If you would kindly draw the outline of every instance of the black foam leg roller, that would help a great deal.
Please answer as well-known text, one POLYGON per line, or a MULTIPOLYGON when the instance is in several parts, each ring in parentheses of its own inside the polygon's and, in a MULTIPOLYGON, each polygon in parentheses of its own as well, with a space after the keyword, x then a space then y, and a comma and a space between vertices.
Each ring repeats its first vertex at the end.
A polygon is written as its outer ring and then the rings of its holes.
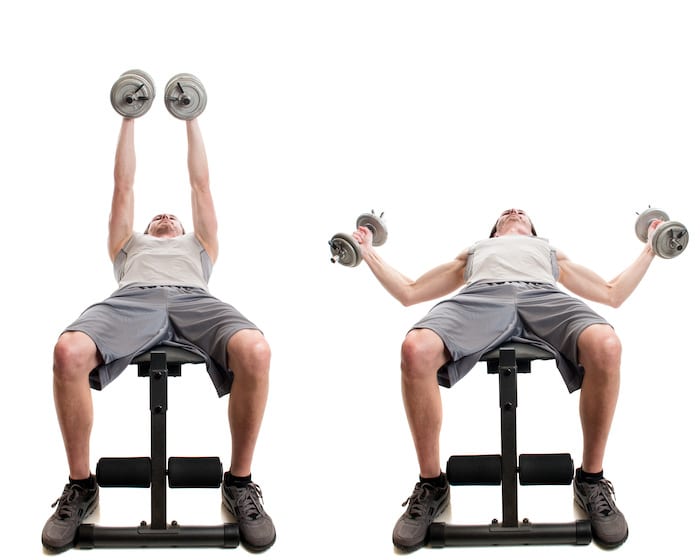
POLYGON ((473 455, 471 456, 453 456, 448 459, 446 473, 448 481, 452 485, 499 485, 501 482, 501 455, 473 455))
POLYGON ((102 487, 125 487, 146 488, 150 487, 151 479, 151 463, 149 457, 134 457, 130 458, 102 458, 97 462, 96 475, 97 483, 102 487))
POLYGON ((223 475, 222 465, 219 457, 171 457, 168 462, 168 479, 170 488, 218 488, 221 483, 223 475))
POLYGON ((560 454, 521 454, 519 460, 519 480, 522 485, 566 485, 570 484, 573 478, 574 470, 572 458, 569 453, 562 453, 560 454))

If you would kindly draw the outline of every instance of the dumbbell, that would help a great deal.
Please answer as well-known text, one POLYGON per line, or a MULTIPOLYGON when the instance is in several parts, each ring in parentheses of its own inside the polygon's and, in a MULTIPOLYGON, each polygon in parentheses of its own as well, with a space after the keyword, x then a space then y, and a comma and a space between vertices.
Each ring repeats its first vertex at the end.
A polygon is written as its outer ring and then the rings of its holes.
POLYGON ((125 72, 118 78, 111 88, 110 100, 113 107, 121 116, 129 118, 136 118, 145 114, 150 108, 153 102, 155 95, 155 88, 153 80, 149 74, 141 70, 133 69, 125 72))
POLYGON ((207 100, 207 96, 206 91, 202 83, 198 78, 191 74, 182 73, 174 76, 168 81, 165 88, 164 99, 167 110, 175 117, 182 120, 190 120, 195 118, 203 112, 206 106, 207 100))
MULTIPOLYGON (((341 233, 336 233, 329 242, 331 254, 331 262, 335 263, 339 263, 345 266, 354 267, 360 264, 362 261, 361 251, 359 245, 352 235, 341 233)), ((380 246, 384 244, 388 235, 386 225, 383 220, 383 211, 378 217, 372 209, 371 213, 364 213, 359 216, 356 221, 356 228, 367 227, 373 234, 372 246, 380 246)))
POLYGON ((649 227, 654 220, 660 220, 662 221, 652 233, 651 242, 652 251, 659 257, 667 259, 673 258, 679 255, 684 251, 688 244, 689 238, 689 234, 686 227, 682 223, 675 221, 670 221, 668 216, 664 211, 654 208, 649 208, 640 213, 635 224, 635 231, 638 238, 645 243, 648 241, 648 231, 649 227))

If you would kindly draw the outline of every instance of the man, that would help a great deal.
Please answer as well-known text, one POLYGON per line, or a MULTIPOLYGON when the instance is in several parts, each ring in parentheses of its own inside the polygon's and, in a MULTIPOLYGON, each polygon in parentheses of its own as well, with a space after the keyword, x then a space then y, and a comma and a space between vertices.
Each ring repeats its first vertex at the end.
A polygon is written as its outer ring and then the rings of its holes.
MULTIPOLYGON (((621 348, 619 339, 610 325, 582 301, 559 290, 556 286, 557 280, 572 293, 592 301, 617 307, 632 293, 648 269, 654 255, 648 242, 639 258, 609 283, 590 270, 569 260, 559 249, 552 248, 546 240, 538 237, 528 216, 522 210, 508 209, 500 215, 488 239, 479 242, 463 252, 453 261, 434 268, 414 281, 386 264, 372 246, 372 232, 361 226, 353 235, 359 244, 363 259, 386 290, 405 306, 445 296, 462 287, 456 295, 439 303, 409 331, 402 345, 401 362, 403 400, 419 463, 420 477, 393 532, 394 546, 405 551, 415 550, 424 545, 429 525, 449 504, 449 486, 440 465, 439 443, 442 415, 439 385, 450 387, 468 372, 483 354, 508 340, 534 343, 555 353, 563 377, 570 391, 580 389, 580 413, 583 436, 583 454, 581 467, 577 469, 574 486, 576 503, 590 516, 595 541, 605 547, 617 547, 627 539, 628 529, 624 516, 615 504, 613 486, 603 476, 603 458, 619 391, 621 348)), ((655 221, 650 226, 651 232, 661 222, 655 221)))
POLYGON ((119 287, 109 298, 90 307, 60 335, 54 350, 54 393, 56 409, 68 461, 69 479, 42 533, 42 542, 49 551, 60 552, 72 547, 79 524, 98 506, 98 487, 90 469, 89 444, 93 419, 91 389, 101 389, 117 377, 136 355, 162 342, 183 346, 202 355, 219 396, 230 393, 228 410, 232 444, 231 462, 222 487, 223 504, 237 517, 242 543, 254 550, 264 550, 273 544, 276 534, 273 522, 263 509, 261 490, 251 479, 252 458, 267 401, 270 349, 259 329, 231 306, 215 298, 208 292, 207 283, 218 254, 217 221, 209 183, 208 164, 203 140, 197 120, 186 121, 188 147, 187 160, 191 190, 193 233, 186 233, 180 221, 173 214, 163 213, 152 218, 144 233, 134 232, 134 181, 135 175, 134 120, 126 118, 122 123, 115 156, 114 187, 109 225, 108 248, 119 287))

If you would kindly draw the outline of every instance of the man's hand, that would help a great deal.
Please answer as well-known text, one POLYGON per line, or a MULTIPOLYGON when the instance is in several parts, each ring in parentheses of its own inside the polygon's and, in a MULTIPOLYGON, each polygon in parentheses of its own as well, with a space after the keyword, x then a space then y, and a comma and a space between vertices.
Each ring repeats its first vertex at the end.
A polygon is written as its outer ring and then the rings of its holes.
POLYGON ((652 243, 652 239, 654 231, 664 222, 658 219, 650 221, 647 234, 647 246, 653 253, 652 243))
POLYGON ((352 235, 359 245, 363 259, 372 247, 373 237, 373 233, 368 227, 364 226, 360 226, 352 235))

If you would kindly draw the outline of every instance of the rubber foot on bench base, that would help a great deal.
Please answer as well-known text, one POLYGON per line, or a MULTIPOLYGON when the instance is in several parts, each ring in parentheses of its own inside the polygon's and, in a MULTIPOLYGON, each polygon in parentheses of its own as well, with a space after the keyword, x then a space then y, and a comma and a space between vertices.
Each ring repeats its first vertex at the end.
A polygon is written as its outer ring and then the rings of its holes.
POLYGON ((91 524, 83 524, 79 527, 76 544, 77 548, 89 549, 94 548, 187 547, 209 547, 232 548, 237 547, 240 543, 238 525, 233 522, 221 525, 213 526, 181 526, 173 524, 164 529, 152 529, 144 524, 138 527, 104 527, 91 524))
POLYGON ((430 525, 427 542, 433 547, 438 548, 449 546, 521 545, 544 545, 551 544, 588 545, 592 540, 590 520, 578 520, 570 523, 546 524, 521 523, 516 527, 504 527, 500 524, 494 523, 487 525, 453 525, 442 523, 434 523, 430 525))

